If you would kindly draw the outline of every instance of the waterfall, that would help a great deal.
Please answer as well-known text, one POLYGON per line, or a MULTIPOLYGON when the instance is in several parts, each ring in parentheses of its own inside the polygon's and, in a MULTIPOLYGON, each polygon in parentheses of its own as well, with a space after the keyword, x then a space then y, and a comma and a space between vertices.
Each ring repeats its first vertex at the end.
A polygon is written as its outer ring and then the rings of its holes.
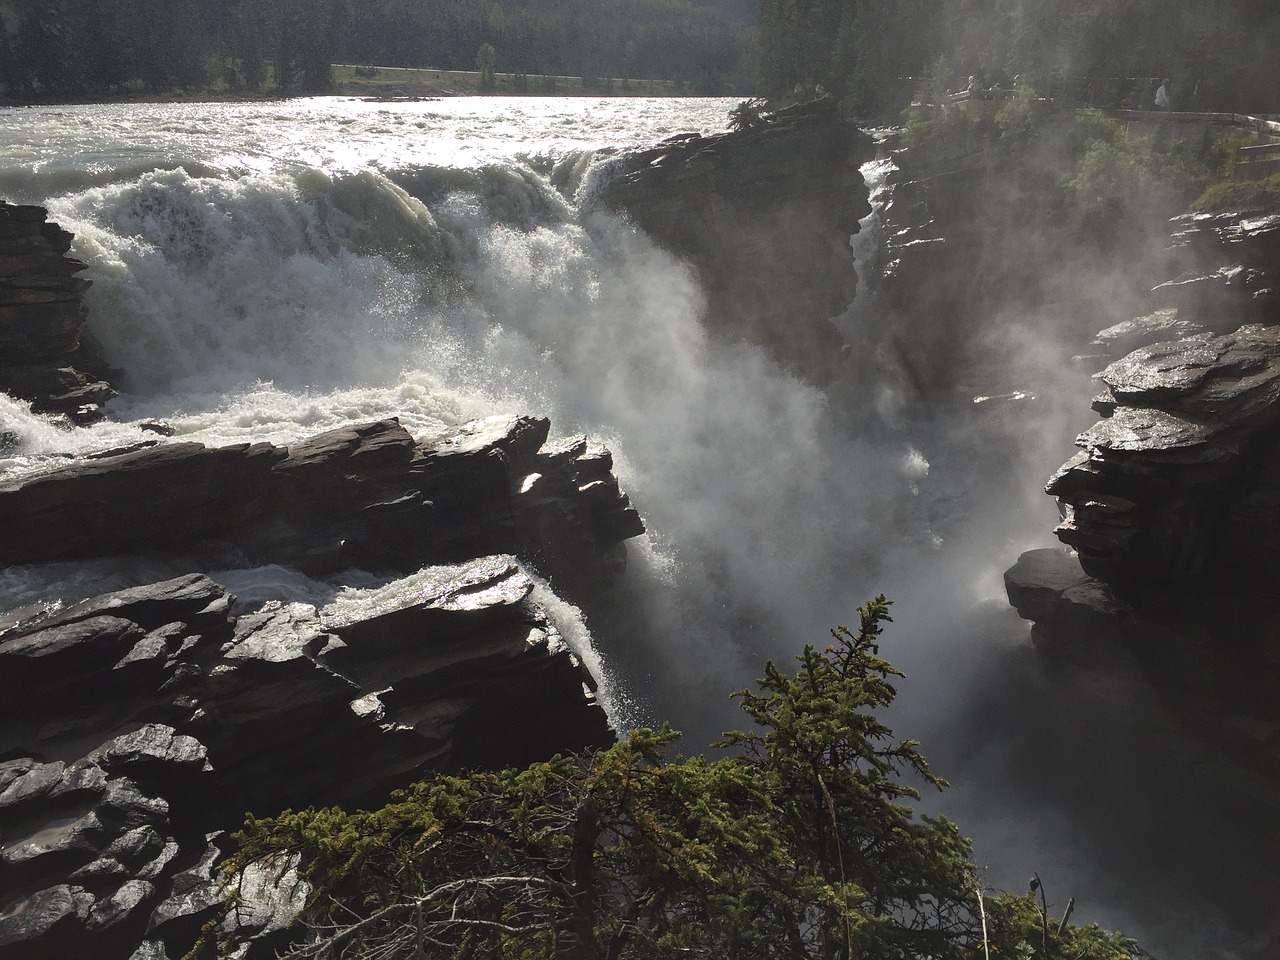
MULTIPOLYGON (((987 884, 1015 889, 1036 869, 1065 901, 1069 881, 1085 915, 1149 936, 1154 948, 1181 942, 1190 915, 1201 924, 1196 945, 1221 930, 1211 903, 1182 900, 1157 885, 1145 899, 1132 889, 1151 879, 1148 841, 1114 858, 1114 827, 1096 842, 1075 828, 1104 820, 1098 808, 1130 787, 1127 742, 1110 752, 1105 738, 1142 734, 1104 725, 1123 716, 1128 687, 1064 687, 1044 678, 998 576, 1032 539, 1048 540, 1054 509, 1038 486, 1063 457, 1037 419, 1014 406, 965 404, 916 420, 882 357, 859 357, 856 387, 823 392, 786 372, 757 346, 710 339, 699 322, 704 296, 687 268, 624 221, 581 207, 594 163, 618 149, 724 124, 731 102, 472 99, 465 103, 373 104, 323 99, 276 104, 79 107, 27 111, 0 134, 0 194, 41 203, 76 237, 73 254, 88 263, 90 331, 125 377, 109 422, 69 433, 0 395, 0 479, 47 470, 67 455, 154 439, 146 424, 162 419, 176 438, 215 445, 248 441, 289 442, 344 423, 394 416, 417 436, 497 412, 550 417, 555 434, 587 433, 611 447, 619 478, 648 525, 616 590, 585 618, 565 603, 566 640, 612 682, 605 699, 619 725, 669 720, 687 732, 686 751, 741 721, 728 693, 751 682, 767 658, 787 660, 882 590, 896 602, 881 654, 907 672, 893 723, 901 736, 919 738, 937 770, 957 785, 936 803, 977 836, 987 884), (1125 790, 1067 797, 1062 770, 1031 761, 1045 750, 1084 770, 1094 752, 1125 790), (1095 707, 1105 722, 1072 744, 1061 728, 1095 707)), ((57 564, 0 571, 0 608, 63 601, 169 575, 205 557, 57 564)), ((220 557, 209 570, 246 598, 328 602, 345 590, 379 586, 366 572, 322 583, 279 568, 235 570, 220 557)), ((862 269, 861 298, 836 321, 854 345, 874 315, 879 214, 872 212, 850 250, 850 269, 862 269)), ((1174 743, 1151 703, 1138 704, 1138 723, 1174 743)), ((1138 768, 1147 779, 1167 769, 1162 757, 1138 768)), ((864 171, 881 182, 889 166, 864 171)))

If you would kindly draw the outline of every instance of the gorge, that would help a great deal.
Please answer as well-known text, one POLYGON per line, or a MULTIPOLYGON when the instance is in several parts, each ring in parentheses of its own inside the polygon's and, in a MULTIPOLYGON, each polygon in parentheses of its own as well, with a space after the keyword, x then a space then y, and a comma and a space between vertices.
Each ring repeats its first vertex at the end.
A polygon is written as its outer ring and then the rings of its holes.
MULTIPOLYGON (((28 163, 10 143, 0 182, 12 199, 46 207, 94 284, 81 293, 98 361, 56 360, 84 374, 24 393, 12 374, 5 409, 2 491, 7 724, 4 841, 26 898, 0 924, 22 917, 33 954, 89 934, 103 951, 175 957, 206 915, 219 836, 248 806, 365 801, 399 779, 452 764, 508 762, 607 737, 601 705, 615 728, 669 718, 700 745, 730 722, 726 695, 884 589, 904 640, 884 652, 908 674, 895 727, 916 738, 955 788, 937 802, 976 835, 992 885, 1013 886, 1035 870, 1097 920, 1131 931, 1158 957, 1265 956, 1270 839, 1255 830, 1277 795, 1253 760, 1266 746, 1266 713, 1243 713, 1262 740, 1238 769, 1184 735, 1091 637, 1084 655, 1044 656, 1080 632, 1033 650, 1003 596, 1000 574, 1024 548, 1046 545, 1055 517, 1041 487, 1087 422, 1093 360, 1070 363, 1099 328, 1176 304, 1181 320, 1226 334, 1241 263, 1251 271, 1241 303, 1266 314, 1269 227, 1249 228, 1245 255, 1208 260, 1174 300, 1145 304, 1145 290, 1188 269, 1164 238, 1124 237, 1152 255, 1074 254, 1075 240, 996 169, 874 164, 875 145, 821 103, 739 137, 666 136, 722 126, 730 103, 698 101, 603 136, 575 107, 527 117, 518 153, 455 105, 309 102, 195 115, 176 108, 81 108, 115 136, 113 162, 71 162, 82 116, 45 117, 66 156, 28 163), (431 630, 444 647, 414 660, 398 653, 408 637, 431 630), (131 142, 131 123, 180 130, 169 144, 131 142), (1224 804, 1212 781, 1232 771, 1251 787, 1224 804), (41 411, 92 418, 109 415, 70 433, 41 411), (1162 776, 1158 803, 1135 780, 1162 776), (93 699, 91 715, 58 706, 93 699)), ((1203 345, 1236 369, 1266 370, 1266 347, 1203 345)), ((1035 637, 1072 618, 1040 598, 1035 637)), ((273 906, 257 926, 268 949, 280 922, 273 906)), ((1234 242, 1239 219, 1199 225, 1234 242)), ((1084 516, 1106 495, 1079 484, 1084 516)), ((1136 500, 1132 516, 1166 516, 1165 508, 1136 500)), ((1146 397, 1122 384, 1110 407, 1146 397)), ((1267 395, 1263 376, 1242 404, 1267 395)))

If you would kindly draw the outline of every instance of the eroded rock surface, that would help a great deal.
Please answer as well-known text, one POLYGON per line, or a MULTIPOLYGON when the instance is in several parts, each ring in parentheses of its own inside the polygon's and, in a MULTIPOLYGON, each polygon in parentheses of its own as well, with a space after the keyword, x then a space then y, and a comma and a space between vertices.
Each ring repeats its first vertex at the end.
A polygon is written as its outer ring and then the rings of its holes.
POLYGON ((819 382, 831 380, 841 368, 846 345, 830 321, 854 300, 857 282, 848 241, 870 209, 859 165, 874 157, 873 140, 840 114, 836 99, 827 97, 779 111, 758 127, 712 136, 681 135, 650 149, 622 156, 607 170, 595 200, 607 209, 626 215, 659 244, 692 264, 708 296, 707 323, 710 330, 731 340, 743 339, 762 345, 797 374, 819 382))
POLYGON ((0 200, 0 390, 30 402, 36 412, 62 414, 75 423, 90 422, 101 415, 101 406, 116 394, 103 375, 103 364, 81 345, 81 334, 87 316, 82 297, 90 282, 77 276, 87 265, 68 256, 73 235, 47 220, 47 213, 42 207, 15 205, 0 200))
MULTIPOLYGON (((436 770, 525 763, 557 752, 608 744, 613 735, 593 693, 596 683, 569 648, 549 614, 533 600, 535 581, 511 556, 491 556, 452 566, 430 567, 376 589, 347 592, 325 608, 275 601, 232 619, 231 598, 221 586, 200 574, 93 598, 61 609, 16 611, 0 625, 0 835, 5 840, 0 859, 0 951, 15 958, 62 956, 129 957, 143 942, 149 956, 180 957, 218 906, 216 862, 243 814, 316 804, 375 802, 389 790, 436 770)), ((275 877, 249 878, 262 894, 238 929, 260 937, 282 928, 289 918, 289 886, 275 877)))
POLYGON ((8 565, 126 555, 234 556, 240 565, 281 564, 319 575, 355 568, 383 571, 380 588, 332 590, 333 601, 319 605, 277 599, 244 609, 211 577, 197 573, 69 603, 0 612, 0 953, 20 959, 58 956, 176 960, 211 922, 270 957, 304 896, 293 863, 261 865, 238 880, 244 900, 221 921, 220 862, 246 810, 268 814, 286 807, 379 804, 391 790, 436 771, 524 764, 556 753, 608 744, 613 735, 589 674, 537 597, 552 595, 535 573, 584 592, 608 582, 626 558, 623 541, 644 531, 639 516, 618 488, 608 451, 580 436, 549 443, 547 420, 500 415, 417 440, 393 420, 351 425, 284 448, 263 443, 216 448, 176 440, 72 459, 43 473, 13 474, 0 488, 0 563, 8 565))
POLYGON ((1280 555, 1280 537, 1272 533, 1280 519, 1280 463, 1273 449, 1280 424, 1280 328, 1249 325, 1222 337, 1201 336, 1141 348, 1109 366, 1099 375, 1109 391, 1106 416, 1076 439, 1083 450, 1056 474, 1045 489, 1063 504, 1067 516, 1056 531, 1060 539, 1077 550, 1085 571, 1102 579, 1124 583, 1204 577, 1272 578, 1280 555))
POLYGON ((1082 451, 1062 466, 1045 487, 1064 513, 1056 535, 1072 549, 1030 551, 1005 576, 1007 593, 1021 616, 1034 622, 1032 637, 1050 654, 1102 670, 1120 661, 1140 671, 1175 714, 1253 776, 1280 782, 1280 493, 1280 260, 1280 217, 1187 218, 1175 223, 1174 250, 1193 267, 1175 282, 1154 286, 1150 301, 1156 312, 1105 330, 1094 343, 1115 358, 1097 375, 1105 387, 1093 406, 1103 417, 1076 438, 1082 451))
POLYGON ((287 448, 264 443, 213 448, 190 442, 161 443, 130 451, 74 460, 59 469, 0 484, 0 521, 7 533, 0 545, 0 565, 63 560, 150 550, 186 549, 203 541, 234 547, 255 563, 282 563, 317 575, 347 568, 414 570, 424 564, 451 562, 489 553, 510 552, 533 561, 545 575, 572 580, 613 571, 623 561, 622 541, 643 532, 642 522, 613 477, 610 453, 582 437, 548 443, 548 420, 501 415, 468 424, 451 433, 418 442, 394 419, 340 428, 287 448))

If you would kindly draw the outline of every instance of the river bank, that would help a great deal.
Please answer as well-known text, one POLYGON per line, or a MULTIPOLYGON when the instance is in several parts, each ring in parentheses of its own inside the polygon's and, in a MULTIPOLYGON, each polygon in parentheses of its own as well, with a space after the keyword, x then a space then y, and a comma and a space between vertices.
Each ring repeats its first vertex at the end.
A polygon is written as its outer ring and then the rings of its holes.
MULTIPOLYGON (((670 98, 698 96, 683 81, 636 78, 596 78, 550 75, 494 73, 492 88, 484 89, 480 72, 392 66, 333 64, 334 86, 327 94, 375 100, 425 100, 448 97, 495 96, 563 97, 570 96, 655 97, 670 98)), ((292 99, 302 94, 282 93, 276 90, 254 92, 217 84, 205 89, 185 91, 148 92, 136 91, 95 99, 93 103, 134 103, 267 102, 292 99)), ((0 107, 51 106, 69 102, 56 99, 17 99, 0 97, 0 107)), ((721 95, 734 95, 734 91, 724 91, 721 95)))

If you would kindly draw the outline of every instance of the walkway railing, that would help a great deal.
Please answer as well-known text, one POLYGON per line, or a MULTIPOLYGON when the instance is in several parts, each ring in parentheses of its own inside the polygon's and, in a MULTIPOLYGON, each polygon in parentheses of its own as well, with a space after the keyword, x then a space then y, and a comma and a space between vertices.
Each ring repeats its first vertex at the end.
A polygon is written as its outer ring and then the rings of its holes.
POLYGON ((1233 172, 1233 180, 1260 180, 1280 172, 1280 142, 1240 148, 1237 152, 1236 163, 1233 172))
POLYGON ((1145 122, 1170 122, 1231 128, 1241 133, 1253 134, 1263 141, 1273 138, 1280 139, 1280 121, 1270 118, 1230 113, 1119 109, 1106 111, 1119 120, 1145 122))

